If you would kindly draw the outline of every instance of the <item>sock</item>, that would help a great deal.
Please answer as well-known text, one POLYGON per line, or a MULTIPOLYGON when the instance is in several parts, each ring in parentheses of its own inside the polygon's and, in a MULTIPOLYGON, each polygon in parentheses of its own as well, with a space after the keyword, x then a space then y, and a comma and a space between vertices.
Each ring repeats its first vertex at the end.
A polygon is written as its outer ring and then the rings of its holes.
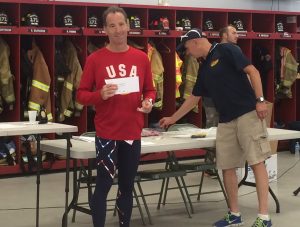
POLYGON ((269 215, 267 214, 258 214, 259 215, 257 216, 263 220, 269 221, 270 219, 269 215))
POLYGON ((230 211, 231 214, 235 216, 239 216, 238 217, 241 215, 240 212, 234 212, 230 211))

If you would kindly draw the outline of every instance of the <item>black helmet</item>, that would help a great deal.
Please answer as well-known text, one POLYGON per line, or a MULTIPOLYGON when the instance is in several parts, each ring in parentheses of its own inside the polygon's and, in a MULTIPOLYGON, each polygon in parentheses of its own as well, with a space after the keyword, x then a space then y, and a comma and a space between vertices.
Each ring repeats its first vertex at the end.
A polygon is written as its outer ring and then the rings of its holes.
POLYGON ((191 20, 187 17, 182 19, 182 24, 183 30, 187 30, 185 31, 190 30, 192 29, 191 23, 191 20))
POLYGON ((69 13, 65 14, 62 18, 62 22, 61 20, 62 23, 62 26, 65 27, 72 27, 73 25, 73 18, 71 14, 69 13))
POLYGON ((3 26, 8 25, 8 20, 9 22, 8 18, 8 14, 7 16, 6 12, 2 11, 0 13, 0 26, 3 26))
POLYGON ((278 21, 276 24, 276 32, 284 32, 284 26, 282 22, 283 21, 278 21))
POLYGON ((233 23, 235 27, 237 30, 238 31, 244 31, 244 28, 243 23, 241 19, 236 19, 238 20, 234 20, 233 23))
POLYGON ((27 13, 23 18, 22 16, 22 21, 21 21, 23 26, 39 26, 39 18, 37 14, 33 12, 29 13, 27 13))
POLYGON ((133 29, 139 29, 141 28, 141 24, 140 19, 138 16, 131 16, 130 19, 130 28, 133 29))
POLYGON ((214 30, 214 28, 213 21, 211 19, 207 19, 204 24, 204 27, 206 31, 210 31, 214 30))
POLYGON ((98 18, 94 15, 90 15, 88 18, 88 27, 93 28, 99 27, 98 26, 98 18))

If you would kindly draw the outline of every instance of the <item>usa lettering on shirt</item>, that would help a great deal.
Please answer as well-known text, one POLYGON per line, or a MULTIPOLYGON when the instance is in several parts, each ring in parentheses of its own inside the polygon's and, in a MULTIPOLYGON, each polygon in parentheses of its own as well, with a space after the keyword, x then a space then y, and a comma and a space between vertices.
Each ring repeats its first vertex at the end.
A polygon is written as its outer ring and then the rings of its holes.
POLYGON ((121 77, 132 77, 137 76, 137 66, 135 65, 130 66, 132 67, 126 67, 126 65, 124 64, 119 64, 117 68, 114 67, 114 65, 110 65, 105 67, 106 69, 107 74, 109 78, 114 78, 118 76, 121 77))

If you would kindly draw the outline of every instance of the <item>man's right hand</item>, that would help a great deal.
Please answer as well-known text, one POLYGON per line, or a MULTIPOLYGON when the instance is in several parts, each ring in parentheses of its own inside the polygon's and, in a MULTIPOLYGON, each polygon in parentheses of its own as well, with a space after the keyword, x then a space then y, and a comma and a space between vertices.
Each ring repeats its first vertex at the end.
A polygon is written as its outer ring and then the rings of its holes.
POLYGON ((109 98, 115 95, 115 91, 116 92, 118 88, 117 85, 113 84, 107 84, 103 86, 100 92, 101 96, 103 100, 107 100, 109 98))
POLYGON ((176 122, 172 117, 165 117, 163 118, 159 121, 159 125, 160 127, 165 129, 168 128, 168 127, 176 122))

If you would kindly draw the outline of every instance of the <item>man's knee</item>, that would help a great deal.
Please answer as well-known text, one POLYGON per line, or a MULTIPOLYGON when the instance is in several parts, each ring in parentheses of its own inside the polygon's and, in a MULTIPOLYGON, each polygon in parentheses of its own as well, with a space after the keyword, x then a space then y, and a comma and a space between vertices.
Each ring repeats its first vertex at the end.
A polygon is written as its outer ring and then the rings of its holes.
POLYGON ((261 168, 265 169, 266 167, 264 161, 257 163, 250 166, 254 172, 256 169, 261 169, 261 168))
POLYGON ((230 169, 223 169, 222 172, 223 176, 226 177, 236 177, 237 176, 236 173, 236 168, 232 168, 230 169))

